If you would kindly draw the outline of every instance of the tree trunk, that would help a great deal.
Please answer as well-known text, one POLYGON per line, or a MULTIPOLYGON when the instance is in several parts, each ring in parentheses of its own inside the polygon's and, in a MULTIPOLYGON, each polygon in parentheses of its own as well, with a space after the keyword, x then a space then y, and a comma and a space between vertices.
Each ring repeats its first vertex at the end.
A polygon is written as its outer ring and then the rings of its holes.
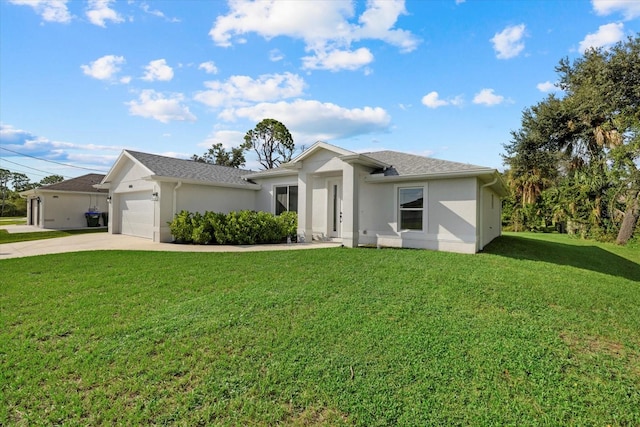
POLYGON ((617 244, 621 245, 625 245, 632 236, 639 218, 640 210, 639 201, 638 196, 640 195, 636 193, 632 201, 628 206, 624 214, 623 219, 616 241, 617 244))

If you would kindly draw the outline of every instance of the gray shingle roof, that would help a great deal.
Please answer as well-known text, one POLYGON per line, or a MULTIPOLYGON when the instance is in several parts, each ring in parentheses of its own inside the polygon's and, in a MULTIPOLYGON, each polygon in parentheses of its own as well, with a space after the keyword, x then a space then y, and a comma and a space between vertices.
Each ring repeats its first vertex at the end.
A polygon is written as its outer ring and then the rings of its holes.
MULTIPOLYGON (((380 151, 374 152, 362 153, 363 155, 393 166, 384 171, 384 176, 394 176, 417 175, 436 173, 446 173, 472 171, 483 170, 492 171, 492 168, 425 157, 411 154, 393 151, 380 151)), ((373 172, 382 174, 382 170, 373 172)))
POLYGON ((93 192, 106 193, 108 190, 99 190, 93 187, 94 184, 99 184, 105 176, 101 174, 87 174, 82 176, 63 181, 57 183, 43 186, 39 189, 44 190, 59 191, 82 192, 93 192))
POLYGON ((253 171, 223 166, 197 162, 190 160, 180 159, 140 152, 124 150, 150 170, 155 175, 163 177, 200 181, 204 183, 215 183, 241 185, 245 185, 249 186, 253 184, 241 178, 253 171))

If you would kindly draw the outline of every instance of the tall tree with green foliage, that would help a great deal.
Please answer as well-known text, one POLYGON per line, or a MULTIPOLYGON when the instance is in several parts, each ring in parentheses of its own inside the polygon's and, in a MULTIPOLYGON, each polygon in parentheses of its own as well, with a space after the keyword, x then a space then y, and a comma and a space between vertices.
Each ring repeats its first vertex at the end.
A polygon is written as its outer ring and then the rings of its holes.
POLYGON ((34 185, 26 174, 20 173, 13 173, 12 180, 13 186, 15 192, 20 192, 28 190, 34 187, 34 185))
POLYGON ((625 244, 632 235, 638 221, 640 189, 640 174, 638 167, 640 156, 640 37, 636 36, 618 44, 607 50, 601 48, 589 50, 573 62, 563 58, 556 69, 559 75, 559 87, 565 92, 562 98, 551 96, 523 113, 522 128, 512 134, 512 141, 506 145, 505 163, 510 167, 510 183, 523 207, 554 202, 555 206, 542 206, 543 210, 551 210, 564 215, 566 219, 578 225, 584 235, 617 237, 618 243, 625 244), (546 196, 546 191, 553 192, 554 197, 546 196))
POLYGON ((4 216, 5 208, 9 192, 9 183, 11 180, 13 174, 9 170, 5 169, 0 169, 0 196, 1 200, 0 205, 0 216, 4 216))
POLYGON ((215 143, 201 156, 194 154, 190 159, 198 162, 238 168, 244 167, 246 161, 244 154, 246 148, 242 145, 238 147, 232 147, 229 151, 224 148, 222 143, 215 143))
POLYGON ((37 185, 40 186, 50 185, 64 181, 64 177, 61 175, 53 174, 55 175, 51 175, 47 176, 40 181, 37 185))
POLYGON ((28 176, 22 173, 12 172, 6 169, 0 169, 0 216, 9 215, 7 216, 21 215, 25 214, 25 209, 26 203, 20 196, 19 192, 34 188, 35 184, 31 182, 28 176))
POLYGON ((254 129, 248 131, 244 138, 245 142, 244 147, 247 149, 253 149, 257 154, 259 163, 266 169, 271 169, 290 161, 295 150, 294 141, 287 127, 282 123, 274 119, 267 118, 258 123, 254 129))

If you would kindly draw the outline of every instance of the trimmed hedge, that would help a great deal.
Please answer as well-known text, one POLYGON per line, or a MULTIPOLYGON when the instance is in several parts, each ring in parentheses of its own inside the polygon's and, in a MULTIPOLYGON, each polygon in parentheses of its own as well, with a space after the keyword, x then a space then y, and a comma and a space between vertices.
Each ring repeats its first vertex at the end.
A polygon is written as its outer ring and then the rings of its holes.
POLYGON ((193 213, 184 210, 174 216, 169 226, 174 239, 179 243, 206 244, 251 244, 280 243, 285 242, 289 238, 295 239, 297 228, 297 212, 285 212, 278 216, 265 212, 247 210, 231 212, 227 214, 213 212, 193 213))

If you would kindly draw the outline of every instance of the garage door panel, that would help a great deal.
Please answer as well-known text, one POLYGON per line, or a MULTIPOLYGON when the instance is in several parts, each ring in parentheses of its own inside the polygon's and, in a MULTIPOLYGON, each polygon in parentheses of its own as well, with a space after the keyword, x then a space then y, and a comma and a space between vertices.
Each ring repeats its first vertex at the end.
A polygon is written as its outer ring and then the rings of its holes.
POLYGON ((121 234, 130 235, 140 237, 149 238, 153 238, 154 212, 154 205, 147 192, 142 192, 138 193, 131 193, 120 195, 121 221, 121 234))

